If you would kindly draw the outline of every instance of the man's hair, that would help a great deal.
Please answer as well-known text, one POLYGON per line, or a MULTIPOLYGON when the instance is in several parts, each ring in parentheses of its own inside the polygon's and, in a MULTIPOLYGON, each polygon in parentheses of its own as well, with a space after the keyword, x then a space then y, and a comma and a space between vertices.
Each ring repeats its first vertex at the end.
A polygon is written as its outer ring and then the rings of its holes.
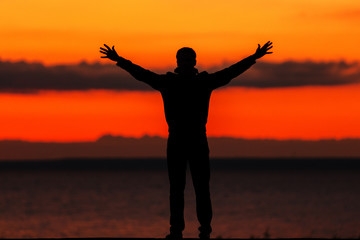
POLYGON ((177 51, 176 58, 178 59, 184 56, 184 55, 193 57, 194 59, 196 58, 196 54, 194 50, 192 48, 186 47, 184 47, 182 48, 177 51))

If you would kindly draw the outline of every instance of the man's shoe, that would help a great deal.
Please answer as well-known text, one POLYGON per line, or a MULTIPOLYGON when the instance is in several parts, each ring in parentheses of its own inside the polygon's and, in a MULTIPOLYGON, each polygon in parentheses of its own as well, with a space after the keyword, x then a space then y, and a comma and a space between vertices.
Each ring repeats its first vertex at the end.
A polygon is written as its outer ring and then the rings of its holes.
POLYGON ((165 238, 167 240, 179 240, 183 239, 182 233, 172 233, 168 234, 165 238))
POLYGON ((210 235, 212 231, 212 229, 210 225, 206 225, 206 226, 203 225, 199 227, 198 230, 200 231, 199 238, 205 240, 210 239, 210 235))
POLYGON ((200 233, 199 236, 199 238, 203 240, 207 240, 210 239, 210 234, 206 233, 200 233))

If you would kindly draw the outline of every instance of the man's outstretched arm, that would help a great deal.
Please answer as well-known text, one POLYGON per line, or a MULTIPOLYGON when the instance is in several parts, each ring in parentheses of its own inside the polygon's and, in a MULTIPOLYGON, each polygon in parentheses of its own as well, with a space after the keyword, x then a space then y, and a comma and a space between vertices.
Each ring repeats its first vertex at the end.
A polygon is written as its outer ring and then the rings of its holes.
POLYGON ((223 86, 227 84, 234 78, 238 76, 242 73, 248 69, 254 64, 256 63, 256 60, 266 55, 266 54, 270 54, 273 53, 268 51, 274 46, 272 46, 272 42, 269 41, 261 47, 258 43, 258 47, 255 53, 233 65, 229 67, 219 71, 212 74, 209 75, 211 75, 210 79, 211 83, 210 83, 213 89, 223 86))
POLYGON ((140 81, 144 82, 148 84, 155 89, 159 89, 160 87, 160 75, 148 70, 141 67, 124 58, 119 56, 116 51, 113 45, 112 49, 104 43, 105 49, 104 47, 100 47, 100 53, 105 54, 105 56, 101 56, 101 58, 107 58, 115 62, 117 62, 116 65, 122 68, 128 72, 136 79, 140 81))

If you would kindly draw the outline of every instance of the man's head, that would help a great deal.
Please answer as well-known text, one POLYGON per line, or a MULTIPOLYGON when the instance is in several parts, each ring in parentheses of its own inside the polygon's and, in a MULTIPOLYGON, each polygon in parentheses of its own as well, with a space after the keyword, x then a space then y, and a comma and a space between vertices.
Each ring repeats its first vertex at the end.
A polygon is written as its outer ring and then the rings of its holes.
POLYGON ((196 55, 195 51, 191 48, 187 47, 183 47, 177 51, 176 57, 177 59, 177 64, 179 68, 188 69, 192 69, 195 67, 196 63, 196 55))

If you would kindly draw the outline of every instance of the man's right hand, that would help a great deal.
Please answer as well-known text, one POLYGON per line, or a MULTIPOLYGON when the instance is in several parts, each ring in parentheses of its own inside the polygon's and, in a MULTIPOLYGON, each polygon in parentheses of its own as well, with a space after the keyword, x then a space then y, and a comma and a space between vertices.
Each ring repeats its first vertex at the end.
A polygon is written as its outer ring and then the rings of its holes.
POLYGON ((252 55, 256 58, 254 59, 258 59, 262 57, 267 54, 269 54, 273 53, 268 51, 274 46, 272 46, 272 42, 269 41, 266 43, 261 47, 259 43, 258 46, 258 47, 254 55, 252 55))
POLYGON ((120 58, 115 49, 114 50, 114 46, 111 48, 105 44, 103 45, 107 48, 106 49, 102 47, 100 47, 100 53, 105 54, 105 56, 101 56, 101 58, 108 58, 113 61, 118 62, 116 61, 120 60, 120 58))

